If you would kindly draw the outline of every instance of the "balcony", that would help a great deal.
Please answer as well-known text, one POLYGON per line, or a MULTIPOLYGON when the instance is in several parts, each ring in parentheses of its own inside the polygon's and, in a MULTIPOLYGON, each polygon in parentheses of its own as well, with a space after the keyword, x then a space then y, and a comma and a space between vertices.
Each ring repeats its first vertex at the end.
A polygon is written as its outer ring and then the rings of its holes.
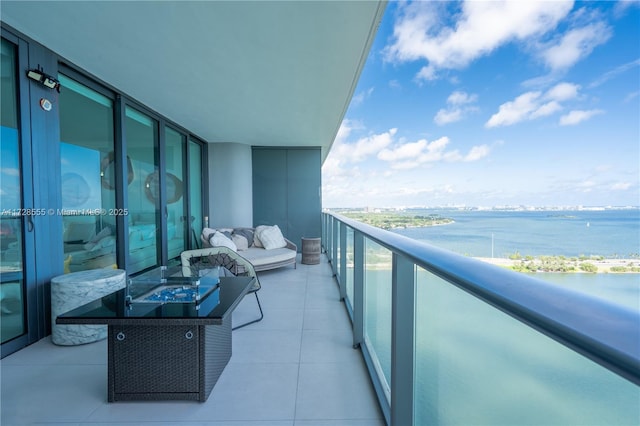
MULTIPOLYGON (((74 347, 56 347, 46 339, 2 360, 2 424, 67 423, 165 424, 374 425, 497 424, 619 425, 640 424, 640 313, 552 286, 541 281, 448 252, 337 215, 323 214, 323 244, 327 252, 320 265, 304 265, 261 273, 261 298, 266 315, 264 321, 233 333, 233 356, 206 404, 176 402, 106 403, 106 342, 74 347)), ((257 314, 253 299, 246 298, 233 316, 235 321, 243 322, 257 314)))
MULTIPOLYGON (((259 293, 265 313, 263 321, 233 332, 233 356, 206 403, 182 402, 161 402, 107 403, 107 341, 80 346, 64 347, 53 345, 48 337, 2 360, 1 407, 0 425, 44 424, 87 424, 92 423, 140 425, 213 424, 262 425, 383 425, 384 421, 360 352, 354 349, 350 323, 327 259, 323 258, 320 265, 301 265, 260 273, 262 288, 259 293)), ((246 297, 234 313, 234 321, 241 323, 256 316, 257 310, 254 297, 246 297)))

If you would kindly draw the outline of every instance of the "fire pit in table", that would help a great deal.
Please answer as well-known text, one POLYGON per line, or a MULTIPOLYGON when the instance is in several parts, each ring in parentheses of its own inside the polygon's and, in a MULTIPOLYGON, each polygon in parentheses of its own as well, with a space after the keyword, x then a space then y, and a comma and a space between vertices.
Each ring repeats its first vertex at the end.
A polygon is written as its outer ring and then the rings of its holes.
POLYGON ((140 298, 145 301, 156 302, 181 302, 196 301, 200 299, 201 295, 198 287, 176 286, 164 286, 149 294, 146 295, 140 298))

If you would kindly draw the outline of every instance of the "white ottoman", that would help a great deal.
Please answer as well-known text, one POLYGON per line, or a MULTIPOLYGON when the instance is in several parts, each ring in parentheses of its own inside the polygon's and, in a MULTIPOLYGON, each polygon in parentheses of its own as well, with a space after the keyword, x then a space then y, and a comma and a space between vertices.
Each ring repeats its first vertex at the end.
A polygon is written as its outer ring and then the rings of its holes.
POLYGON ((95 269, 70 273, 55 277, 51 282, 52 343, 59 345, 75 345, 93 342, 107 338, 107 325, 59 325, 55 323, 56 317, 78 307, 126 287, 126 271, 113 269, 95 269))

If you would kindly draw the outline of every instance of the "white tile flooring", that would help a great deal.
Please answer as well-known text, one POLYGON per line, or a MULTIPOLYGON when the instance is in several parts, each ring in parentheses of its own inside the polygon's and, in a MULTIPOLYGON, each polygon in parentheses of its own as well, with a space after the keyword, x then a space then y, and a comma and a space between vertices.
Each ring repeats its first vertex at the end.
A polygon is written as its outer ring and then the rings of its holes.
MULTIPOLYGON (((233 332, 233 354, 230 362, 206 402, 129 402, 107 403, 107 341, 72 347, 54 346, 48 337, 0 361, 1 401, 0 425, 5 426, 32 425, 76 426, 81 425, 187 425, 350 426, 383 425, 384 421, 359 350, 352 349, 352 337, 349 319, 344 306, 339 300, 338 289, 325 256, 319 265, 299 265, 258 274, 263 288, 259 293, 265 314, 263 321, 233 332)), ((254 296, 247 296, 234 313, 234 321, 242 322, 258 314, 254 296)))

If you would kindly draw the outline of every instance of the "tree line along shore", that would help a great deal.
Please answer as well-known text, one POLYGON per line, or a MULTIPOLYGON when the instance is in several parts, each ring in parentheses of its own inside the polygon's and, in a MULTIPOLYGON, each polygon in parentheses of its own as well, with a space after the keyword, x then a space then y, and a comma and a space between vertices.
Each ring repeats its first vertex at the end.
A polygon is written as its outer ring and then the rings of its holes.
POLYGON ((434 226, 454 223, 453 219, 440 216, 436 214, 426 215, 408 215, 385 212, 353 212, 340 212, 345 216, 363 223, 383 229, 387 230, 394 229, 412 228, 434 226))
POLYGON ((516 254, 506 258, 489 258, 477 257, 476 259, 507 268, 520 272, 532 273, 537 272, 571 273, 575 272, 588 273, 640 273, 640 259, 629 259, 607 258, 602 256, 576 257, 554 256, 520 256, 516 254))

